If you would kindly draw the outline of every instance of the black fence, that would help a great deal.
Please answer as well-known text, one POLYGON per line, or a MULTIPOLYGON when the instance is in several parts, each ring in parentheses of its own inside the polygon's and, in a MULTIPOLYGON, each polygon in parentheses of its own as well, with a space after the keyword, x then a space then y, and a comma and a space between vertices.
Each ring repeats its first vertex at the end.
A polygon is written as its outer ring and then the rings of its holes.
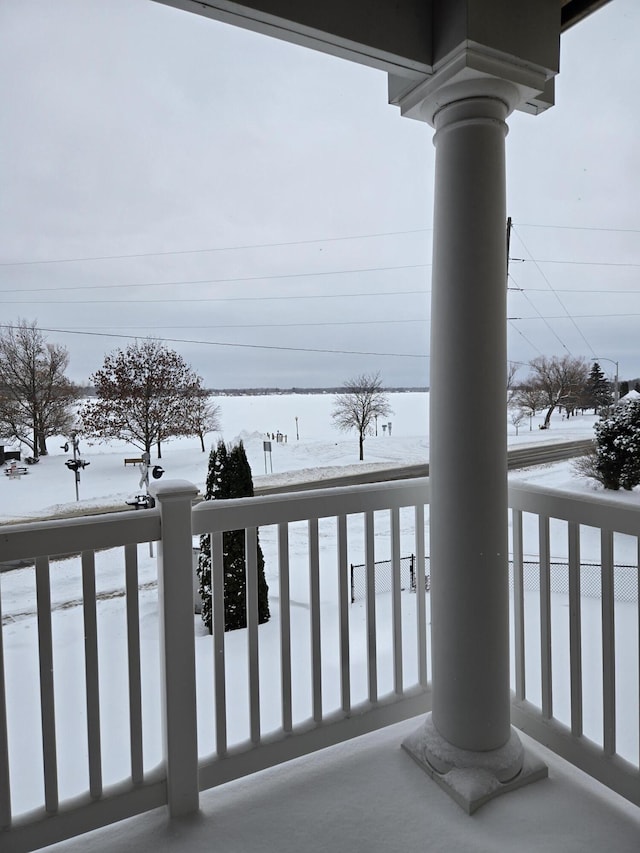
MULTIPOLYGON (((614 565, 614 599, 623 602, 636 602, 638 598, 638 569, 635 565, 614 565)), ((581 597, 601 598, 601 574, 602 570, 599 564, 582 562, 580 569, 580 581, 581 597)), ((552 593, 569 594, 569 567, 567 563, 553 561, 550 565, 550 589, 552 593)), ((537 591, 540 587, 540 569, 538 561, 523 561, 523 588, 528 591, 537 591)), ((513 588, 513 566, 510 562, 509 569, 510 590, 513 588)))
MULTIPOLYGON (((638 567, 631 565, 614 565, 614 599, 623 602, 638 602, 638 567)), ((581 595, 585 597, 601 598, 601 568, 599 564, 582 562, 580 573, 581 595)), ((550 588, 552 593, 569 594, 569 567, 567 563, 554 561, 550 565, 550 588)), ((412 554, 400 559, 400 585, 402 591, 416 592, 417 557, 412 554)), ((366 598, 366 564, 350 564, 350 577, 351 603, 366 598)), ((375 561, 374 581, 376 594, 392 591, 392 560, 375 561)), ((540 587, 540 567, 537 561, 524 560, 523 565, 523 586, 526 591, 537 591, 540 587)), ((430 590, 429 557, 425 558, 425 590, 430 590)), ((513 563, 509 562, 509 586, 513 590, 513 563)))
MULTIPOLYGON (((366 597, 366 564, 351 564, 350 569, 351 603, 366 597)), ((401 590, 415 592, 416 588, 416 577, 417 559, 415 555, 400 558, 400 582, 401 590)), ((375 571, 374 575, 375 593, 390 592, 392 588, 392 560, 375 561, 375 571)), ((428 591, 430 584, 430 580, 428 572, 429 558, 425 557, 425 585, 428 591)))

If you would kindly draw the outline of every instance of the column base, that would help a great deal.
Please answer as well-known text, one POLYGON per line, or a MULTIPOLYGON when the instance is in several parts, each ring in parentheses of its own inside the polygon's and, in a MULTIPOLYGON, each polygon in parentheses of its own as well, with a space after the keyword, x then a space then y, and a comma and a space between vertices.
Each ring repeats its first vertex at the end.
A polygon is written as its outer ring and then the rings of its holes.
POLYGON ((429 714, 419 729, 403 741, 402 746, 421 768, 469 814, 473 814, 483 804, 500 795, 547 777, 548 769, 544 763, 525 750, 514 728, 508 742, 500 749, 487 752, 460 749, 447 742, 437 731, 429 714))

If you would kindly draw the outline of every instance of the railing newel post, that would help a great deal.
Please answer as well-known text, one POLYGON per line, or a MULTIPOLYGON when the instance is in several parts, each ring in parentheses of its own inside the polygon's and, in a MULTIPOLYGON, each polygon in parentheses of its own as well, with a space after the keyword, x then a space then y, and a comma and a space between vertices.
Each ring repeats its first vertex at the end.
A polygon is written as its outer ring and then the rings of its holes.
POLYGON ((167 794, 170 817, 177 817, 196 812, 199 807, 195 656, 192 573, 192 528, 191 519, 192 503, 199 490, 192 484, 181 479, 151 485, 150 489, 159 507, 161 516, 161 538, 158 549, 158 585, 161 663, 161 699, 163 718, 164 749, 167 777, 167 794))

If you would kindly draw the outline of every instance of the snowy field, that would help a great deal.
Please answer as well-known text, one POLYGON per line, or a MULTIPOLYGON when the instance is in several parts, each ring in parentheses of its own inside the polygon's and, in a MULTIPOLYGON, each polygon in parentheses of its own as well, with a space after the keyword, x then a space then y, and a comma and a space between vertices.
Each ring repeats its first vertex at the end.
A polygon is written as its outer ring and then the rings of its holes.
MULTIPOLYGON (((240 438, 244 441, 256 485, 261 483, 278 484, 333 476, 344 472, 428 462, 428 393, 399 393, 388 395, 394 413, 386 419, 392 423, 391 437, 378 423, 378 435, 369 436, 365 442, 365 461, 359 463, 357 434, 337 432, 331 421, 333 395, 289 395, 225 397, 216 398, 221 410, 221 433, 207 436, 207 450, 221 438, 228 442, 240 438), (271 457, 266 459, 262 445, 268 434, 279 433, 286 437, 286 443, 273 441, 271 457), (296 440, 296 416, 299 436, 296 440)), ((93 443, 80 439, 80 455, 91 464, 81 472, 80 506, 76 506, 74 476, 63 464, 70 456, 61 448, 66 438, 48 440, 49 453, 20 480, 0 479, 0 523, 26 519, 91 507, 123 506, 125 501, 138 491, 140 475, 135 466, 124 466, 124 457, 138 457, 141 450, 123 442, 93 443)), ((152 464, 160 463, 165 471, 164 477, 190 480, 202 490, 206 479, 208 453, 201 453, 199 438, 171 440, 162 446, 162 459, 158 461, 153 448, 152 464)), ((595 417, 587 415, 564 420, 556 413, 549 431, 538 430, 542 417, 526 420, 516 437, 514 427, 508 423, 509 443, 515 446, 591 437, 595 417)))
MULTIPOLYGON (((357 437, 336 432, 330 422, 332 396, 220 397, 224 440, 244 439, 256 482, 283 482, 323 477, 372 465, 390 466, 428 461, 427 394, 392 394, 392 433, 367 438, 364 463, 357 462, 357 437), (268 432, 287 434, 287 442, 272 443, 273 474, 266 474, 262 443, 268 432)), ((34 571, 25 568, 0 574, 6 671, 12 800, 18 813, 43 803, 37 639, 34 571)), ((77 558, 51 563, 56 711, 61 798, 84 791, 88 785, 81 574, 77 558)), ((129 772, 127 665, 123 554, 119 549, 96 554, 102 741, 105 785, 126 778, 129 772)), ((41 516, 75 508, 73 476, 66 468, 62 440, 50 442, 51 453, 19 481, 0 480, 0 521, 41 516)), ((156 566, 147 546, 139 546, 139 567, 145 770, 152 769, 161 759, 156 566)), ((290 531, 293 704, 294 722, 300 723, 311 715, 309 581, 306 524, 295 524, 290 531)), ((619 753, 638 762, 638 644, 637 603, 616 602, 617 647, 620 651, 617 676, 619 753)), ((82 473, 81 506, 119 506, 138 489, 139 471, 123 464, 124 457, 139 454, 132 446, 80 442, 81 455, 92 463, 82 473)), ((335 564, 335 524, 320 524, 320 577, 324 712, 339 708, 338 585, 335 564)), ((260 627, 261 711, 264 733, 280 726, 279 609, 275 529, 263 528, 260 533, 270 591, 271 622, 260 627)), ((583 604, 585 703, 585 734, 601 743, 601 656, 599 599, 585 598, 583 604)), ((243 742, 250 732, 245 630, 226 634, 229 743, 243 742)), ((214 751, 212 643, 197 616, 195 622, 198 677, 199 749, 202 756, 214 751)), ((568 720, 568 607, 564 593, 553 593, 554 710, 559 719, 568 720)), ((195 439, 166 443, 160 460, 168 478, 189 479, 202 489, 208 460, 195 439)), ((350 608, 352 702, 366 699, 366 642, 364 601, 357 600, 350 608)), ((516 437, 510 425, 510 443, 518 445, 591 436, 594 419, 590 415, 563 421, 557 414, 548 433, 537 430, 536 419, 516 437)), ((526 591, 527 677, 532 700, 539 700, 539 598, 535 590, 526 591)), ((376 601, 379 642, 378 675, 381 695, 392 689, 390 594, 380 592, 376 601)), ((406 590, 402 596, 404 683, 417 681, 415 595, 406 590)), ((596 487, 576 478, 569 463, 518 472, 513 477, 591 494, 596 487)), ((363 563, 361 519, 349 521, 349 563, 363 563)), ((402 553, 413 552, 413 513, 401 513, 402 553)), ((389 557, 384 518, 376 539, 376 560, 389 557)), ((597 557, 598 539, 585 534, 581 558, 597 557)), ((553 558, 566 557, 562 537, 552 533, 553 558)), ((617 542, 617 557, 634 560, 631 543, 617 542)), ((535 532, 525 528, 525 550, 535 553, 535 532)), ((611 499, 637 503, 638 490, 611 499)))

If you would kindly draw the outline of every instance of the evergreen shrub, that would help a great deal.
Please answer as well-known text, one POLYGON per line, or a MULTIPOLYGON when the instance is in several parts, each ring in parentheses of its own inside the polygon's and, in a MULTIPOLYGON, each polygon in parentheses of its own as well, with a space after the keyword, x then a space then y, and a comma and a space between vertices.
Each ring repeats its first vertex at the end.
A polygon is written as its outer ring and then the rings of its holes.
POLYGON ((632 402, 619 406, 597 423, 595 427, 596 445, 594 452, 576 464, 578 472, 597 480, 607 489, 616 490, 622 489, 630 490, 640 483, 640 402, 632 402))
MULTIPOLYGON (((235 445, 227 447, 221 440, 216 448, 211 450, 205 492, 205 500, 218 499, 230 499, 253 496, 254 492, 251 470, 242 441, 235 445)), ((223 537, 224 594, 225 631, 245 628, 247 624, 246 609, 246 583, 245 530, 224 532, 223 537)), ((199 589, 202 600, 202 619, 211 634, 213 627, 212 598, 212 560, 210 536, 202 535, 200 541, 200 551, 198 564, 199 589)), ((268 586, 265 578, 264 559, 256 530, 257 544, 258 602, 258 620, 261 625, 269 620, 268 586)))

